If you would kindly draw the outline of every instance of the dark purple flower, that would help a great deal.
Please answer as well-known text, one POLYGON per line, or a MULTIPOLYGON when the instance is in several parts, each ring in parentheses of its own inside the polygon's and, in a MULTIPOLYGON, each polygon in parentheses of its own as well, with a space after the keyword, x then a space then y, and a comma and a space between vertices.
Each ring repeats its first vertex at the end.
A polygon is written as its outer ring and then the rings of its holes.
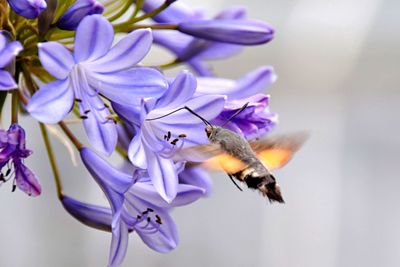
POLYGON ((270 25, 262 21, 246 19, 216 19, 212 20, 196 20, 184 22, 178 24, 178 30, 184 33, 201 38, 214 41, 244 45, 254 45, 266 43, 273 39, 274 31, 270 25))
POLYGON ((12 61, 18 54, 23 48, 19 41, 10 41, 8 32, 0 31, 0 90, 5 91, 3 90, 8 90, 17 88, 17 84, 11 74, 7 71, 3 69, 12 62, 12 61))
POLYGON ((37 17, 42 11, 46 9, 47 5, 47 4, 45 0, 7 0, 12 9, 17 13, 17 14, 29 19, 33 19, 37 17))
POLYGON ((100 94, 116 103, 128 105, 140 104, 141 97, 158 97, 164 92, 167 86, 167 82, 161 73, 153 68, 134 67, 148 52, 152 43, 152 37, 150 29, 143 29, 134 31, 127 35, 111 48, 114 37, 114 32, 111 24, 102 15, 91 15, 84 18, 77 28, 75 39, 74 55, 64 46, 56 42, 39 43, 39 57, 44 68, 57 79, 43 86, 32 97, 27 107, 30 114, 38 120, 45 123, 56 123, 64 118, 71 110, 76 99, 85 129, 91 143, 96 149, 106 154, 110 154, 115 147, 117 140, 117 133, 115 123, 110 117, 110 112, 101 99, 100 94))
POLYGON ((95 0, 79 0, 72 4, 62 15, 57 21, 57 25, 60 29, 67 30, 76 30, 76 29, 83 18, 88 15, 98 14, 102 14, 104 10, 104 5, 95 0))
POLYGON ((12 124, 8 130, 9 131, 0 130, 0 167, 1 171, 0 178, 0 183, 4 183, 14 176, 14 184, 21 190, 30 196, 38 196, 41 192, 41 187, 35 174, 23 164, 23 160, 33 153, 33 152, 25 147, 25 130, 17 124, 12 124), (4 174, 3 168, 11 165, 13 166, 13 171, 8 167, 4 174))
POLYGON ((103 230, 112 230, 112 239, 110 251, 109 266, 119 266, 123 261, 126 251, 128 243, 128 233, 135 230, 145 244, 156 251, 164 253, 174 249, 178 243, 177 229, 172 219, 169 214, 170 209, 174 207, 190 204, 205 194, 205 192, 202 188, 190 185, 182 184, 178 185, 177 195, 173 202, 168 203, 161 198, 152 184, 150 179, 145 171, 137 170, 131 175, 122 172, 116 169, 89 149, 83 148, 80 152, 83 161, 86 167, 104 192, 111 205, 111 212, 105 208, 79 202, 70 198, 63 199, 63 204, 70 213, 80 221, 92 227, 103 230))
POLYGON ((194 97, 196 86, 196 80, 193 75, 187 72, 181 72, 172 83, 167 91, 158 100, 154 99, 148 99, 142 104, 141 108, 130 106, 113 105, 115 111, 134 128, 135 135, 129 146, 128 154, 129 158, 134 165, 142 169, 147 169, 153 184, 163 199, 170 202, 174 199, 177 193, 178 177, 174 162, 172 158, 177 151, 182 147, 207 142, 203 123, 192 114, 185 110, 174 113, 169 116, 155 120, 147 120, 162 116, 186 105, 206 119, 210 120, 216 117, 222 111, 225 100, 225 97, 220 95, 203 95, 194 97))
POLYGON ((211 122, 214 124, 221 125, 232 115, 242 107, 245 103, 249 102, 248 107, 224 126, 242 135, 249 139, 262 136, 270 131, 277 123, 278 119, 276 113, 271 113, 268 106, 269 102, 269 95, 260 94, 271 85, 276 79, 276 75, 271 67, 260 67, 246 75, 237 81, 228 79, 205 77, 198 77, 197 94, 208 94, 212 93, 219 94, 226 94, 227 100, 223 112, 211 122))

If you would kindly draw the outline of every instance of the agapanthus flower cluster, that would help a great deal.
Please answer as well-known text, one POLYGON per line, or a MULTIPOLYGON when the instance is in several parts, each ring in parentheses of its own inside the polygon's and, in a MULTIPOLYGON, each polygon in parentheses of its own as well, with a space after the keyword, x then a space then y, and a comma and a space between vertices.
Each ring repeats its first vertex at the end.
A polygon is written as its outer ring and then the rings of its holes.
POLYGON ((33 152, 25 148, 25 131, 18 123, 18 115, 27 114, 39 122, 53 170, 59 198, 66 211, 79 221, 92 228, 112 232, 108 266, 120 266, 127 251, 129 233, 136 233, 149 248, 162 253, 172 251, 179 243, 177 228, 171 216, 172 209, 195 202, 211 192, 211 181, 202 166, 184 161, 185 149, 209 142, 205 133, 203 121, 186 110, 175 111, 185 106, 212 124, 221 125, 247 103, 247 107, 224 126, 249 139, 258 138, 270 132, 277 122, 277 115, 269 110, 270 97, 263 92, 277 79, 272 67, 263 66, 249 72, 236 80, 216 76, 212 70, 210 61, 228 58, 240 52, 244 46, 261 45, 273 40, 274 30, 268 23, 248 18, 243 7, 230 7, 211 17, 200 9, 189 7, 183 1, 163 0, 149 0, 141 1, 119 0, 98 1, 92 0, 64 1, 46 0, 0 1, 0 109, 4 107, 8 94, 11 102, 11 127, 7 130, 0 130, 1 185, 11 179, 14 186, 31 196, 38 196, 42 191, 36 175, 22 161, 33 152), (61 138, 69 139, 80 153, 82 162, 107 198, 110 206, 100 206, 95 203, 86 203, 72 197, 73 192, 65 193, 60 184, 64 174, 56 172, 57 156, 52 149, 47 127, 52 124, 58 124, 61 138), (155 45, 165 48, 174 58, 170 63, 160 59, 157 65, 147 65, 142 61, 151 55, 151 48, 155 45), (69 124, 79 122, 85 130, 87 140, 70 129, 69 124), (124 161, 124 167, 115 167, 107 158, 112 154, 118 154, 124 161), (177 66, 187 68, 176 75, 170 75, 168 70, 177 66))

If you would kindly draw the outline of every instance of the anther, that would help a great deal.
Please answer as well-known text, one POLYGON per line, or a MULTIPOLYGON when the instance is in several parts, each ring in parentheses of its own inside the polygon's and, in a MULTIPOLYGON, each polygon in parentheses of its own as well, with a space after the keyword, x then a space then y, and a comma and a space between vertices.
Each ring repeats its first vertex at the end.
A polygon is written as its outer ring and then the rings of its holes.
POLYGON ((15 185, 17 184, 13 184, 12 188, 12 192, 14 192, 15 191, 17 186, 15 185))
POLYGON ((85 109, 84 114, 88 114, 91 110, 86 110, 85 109))
POLYGON ((147 217, 147 222, 150 222, 151 220, 151 218, 149 217, 147 217))
POLYGON ((158 224, 162 224, 162 223, 161 219, 159 215, 155 215, 156 219, 156 221, 158 224))
POLYGON ((184 138, 188 136, 185 134, 181 134, 177 137, 182 138, 184 138))
POLYGON ((150 208, 147 208, 147 211, 152 212, 154 212, 154 210, 150 208))
POLYGON ((11 173, 11 169, 9 169, 11 168, 7 169, 5 176, 7 176, 11 173))
POLYGON ((171 137, 171 133, 169 130, 167 133, 167 141, 169 141, 171 137))
POLYGON ((84 119, 88 119, 88 116, 84 115, 81 115, 80 118, 84 120, 84 119))
POLYGON ((171 142, 172 145, 176 145, 176 143, 180 140, 177 138, 172 141, 171 142))
POLYGON ((110 106, 104 103, 104 107, 106 108, 110 108, 108 107, 110 106))
POLYGON ((75 99, 75 100, 80 103, 82 102, 82 100, 78 98, 75 99))

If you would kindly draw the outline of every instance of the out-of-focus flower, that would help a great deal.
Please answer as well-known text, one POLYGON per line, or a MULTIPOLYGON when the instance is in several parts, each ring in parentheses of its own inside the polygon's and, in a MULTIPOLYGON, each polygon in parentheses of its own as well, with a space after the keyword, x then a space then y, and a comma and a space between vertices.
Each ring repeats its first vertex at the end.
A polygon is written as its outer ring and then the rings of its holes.
POLYGON ((86 132, 92 145, 99 151, 106 154, 111 154, 117 142, 117 133, 115 123, 110 117, 110 112, 103 102, 99 95, 103 95, 111 101, 119 104, 132 105, 139 104, 142 97, 158 97, 164 92, 167 86, 167 82, 161 73, 153 68, 134 67, 148 52, 152 43, 152 35, 149 29, 136 30, 127 35, 111 48, 114 37, 114 32, 111 24, 102 15, 92 15, 84 18, 77 29, 73 56, 66 47, 56 42, 48 42, 39 44, 39 58, 45 69, 57 79, 43 86, 33 96, 28 104, 27 109, 34 118, 45 123, 56 123, 64 118, 71 110, 76 99, 86 132))
POLYGON ((278 119, 276 113, 271 113, 268 106, 269 102, 269 95, 260 94, 271 85, 276 79, 276 75, 271 67, 260 67, 246 75, 237 81, 228 79, 205 77, 198 77, 197 94, 207 94, 211 93, 224 94, 228 97, 223 112, 211 122, 214 124, 221 125, 236 112, 246 103, 249 103, 246 109, 236 116, 224 126, 242 135, 249 139, 262 136, 270 131, 277 123, 278 119))
POLYGON ((176 226, 169 214, 170 209, 174 207, 186 205, 191 203, 203 196, 205 192, 203 188, 179 183, 176 197, 173 202, 168 203, 161 198, 153 186, 150 179, 145 171, 136 170, 132 176, 117 170, 92 151, 86 148, 82 148, 80 152, 83 162, 93 177, 102 189, 110 203, 111 207, 111 212, 105 208, 83 203, 70 198, 63 200, 64 207, 76 218, 87 225, 103 230, 112 230, 112 239, 110 251, 109 266, 119 266, 123 260, 128 246, 128 232, 132 231, 136 231, 145 244, 156 251, 164 253, 174 249, 178 243, 178 238, 176 226))
POLYGON ((25 130, 17 124, 12 124, 8 130, 0 130, 0 168, 1 172, 0 177, 0 184, 10 180, 14 174, 14 184, 21 190, 30 196, 38 196, 41 192, 41 187, 35 174, 23 164, 23 160, 32 154, 32 150, 26 149, 25 142, 25 130), (10 165, 12 162, 13 171, 9 168, 3 174, 3 168, 10 165))
POLYGON ((16 56, 23 48, 19 41, 10 41, 8 32, 0 31, 0 90, 7 90, 14 89, 18 87, 14 79, 10 73, 3 69, 8 65, 9 65, 16 56))
POLYGON ((44 0, 7 0, 11 7, 17 14, 29 19, 33 19, 39 16, 39 15, 42 11, 46 9, 47 5, 46 1, 44 0))
POLYGON ((174 162, 172 158, 176 152, 185 145, 187 146, 202 143, 206 143, 207 139, 204 133, 204 124, 192 114, 186 110, 179 111, 163 118, 159 118, 179 108, 187 106, 205 119, 210 120, 214 118, 221 113, 225 101, 225 97, 221 95, 210 95, 210 94, 193 97, 196 89, 196 80, 193 75, 187 72, 181 72, 172 83, 167 91, 158 100, 154 99, 148 99, 144 101, 140 109, 130 106, 113 105, 115 111, 134 128, 135 135, 129 146, 128 154, 129 158, 134 165, 142 169, 147 169, 153 184, 163 199, 170 202, 175 198, 177 191, 178 177, 174 162), (152 120, 147 120, 156 118, 160 119, 152 120))
POLYGON ((75 30, 83 18, 88 15, 99 14, 103 13, 105 7, 101 3, 95 0, 79 0, 72 4, 58 20, 56 25, 63 30, 75 30))

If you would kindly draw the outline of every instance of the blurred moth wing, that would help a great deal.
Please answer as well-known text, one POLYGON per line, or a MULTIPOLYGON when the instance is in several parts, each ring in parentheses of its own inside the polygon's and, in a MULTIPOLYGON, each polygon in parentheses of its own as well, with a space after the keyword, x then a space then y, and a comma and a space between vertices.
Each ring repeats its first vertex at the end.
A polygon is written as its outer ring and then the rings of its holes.
MULTIPOLYGON (((274 137, 257 140, 251 140, 249 143, 251 147, 256 154, 258 158, 265 166, 269 170, 274 170, 282 167, 288 163, 293 156, 300 148, 308 138, 308 134, 304 132, 297 133, 281 135, 274 137)), ((206 168, 211 170, 222 171, 229 173, 235 173, 245 168, 246 166, 241 159, 236 158, 228 154, 221 149, 219 145, 215 144, 208 144, 191 147, 182 150, 182 154, 186 154, 185 158, 180 158, 180 160, 185 160, 189 161, 188 166, 192 166, 201 165, 206 168)))

